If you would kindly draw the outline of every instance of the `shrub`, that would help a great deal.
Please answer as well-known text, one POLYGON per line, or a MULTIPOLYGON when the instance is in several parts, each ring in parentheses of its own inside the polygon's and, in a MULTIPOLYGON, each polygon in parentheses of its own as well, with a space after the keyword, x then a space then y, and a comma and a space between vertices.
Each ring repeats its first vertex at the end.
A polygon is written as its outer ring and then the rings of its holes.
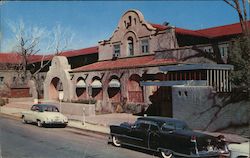
POLYGON ((3 106, 8 103, 8 99, 6 98, 0 98, 0 106, 3 106))
POLYGON ((94 99, 85 100, 81 99, 82 100, 76 100, 72 101, 72 103, 76 103, 85 104, 96 104, 96 100, 94 99))

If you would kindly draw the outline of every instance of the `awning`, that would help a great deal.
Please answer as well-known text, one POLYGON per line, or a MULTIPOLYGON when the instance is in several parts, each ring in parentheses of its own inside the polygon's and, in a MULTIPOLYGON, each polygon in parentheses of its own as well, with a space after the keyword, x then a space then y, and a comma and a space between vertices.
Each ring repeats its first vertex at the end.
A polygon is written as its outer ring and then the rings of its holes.
POLYGON ((119 81, 116 79, 112 79, 109 83, 109 87, 114 88, 119 88, 121 86, 119 81))
POLYGON ((91 83, 91 87, 94 88, 102 88, 102 82, 101 84, 100 80, 95 80, 91 83))
POLYGON ((77 88, 86 88, 86 84, 84 80, 79 80, 76 85, 77 88))

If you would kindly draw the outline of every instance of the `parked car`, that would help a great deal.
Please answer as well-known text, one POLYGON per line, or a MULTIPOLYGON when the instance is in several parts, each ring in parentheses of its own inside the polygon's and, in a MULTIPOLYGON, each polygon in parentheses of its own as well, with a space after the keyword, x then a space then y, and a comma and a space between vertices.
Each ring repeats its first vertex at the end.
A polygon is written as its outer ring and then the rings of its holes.
POLYGON ((159 152, 163 158, 170 158, 175 156, 190 157, 227 157, 230 155, 225 138, 225 137, 221 135, 217 137, 212 136, 201 133, 195 132, 190 129, 185 122, 176 119, 163 117, 140 117, 134 124, 130 124, 125 122, 119 125, 110 125, 110 139, 115 146, 119 147, 122 145, 126 145, 159 152))
POLYGON ((248 158, 250 157, 250 153, 249 149, 250 151, 249 141, 241 143, 232 143, 228 145, 229 149, 231 152, 231 158, 248 158))
POLYGON ((30 111, 26 111, 22 112, 22 122, 25 123, 37 123, 38 126, 41 127, 45 125, 61 125, 66 128, 68 121, 67 117, 60 113, 57 107, 53 105, 45 104, 36 104, 32 106, 30 111))

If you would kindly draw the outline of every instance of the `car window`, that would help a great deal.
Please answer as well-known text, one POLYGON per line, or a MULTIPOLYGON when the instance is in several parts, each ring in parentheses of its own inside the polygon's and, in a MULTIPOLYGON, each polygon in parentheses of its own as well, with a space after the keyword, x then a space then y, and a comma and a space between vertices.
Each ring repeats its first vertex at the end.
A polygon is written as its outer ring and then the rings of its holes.
POLYGON ((31 110, 34 111, 36 110, 36 106, 32 106, 31 110))
POLYGON ((182 122, 167 122, 163 124, 162 129, 163 131, 176 130, 190 130, 188 126, 186 126, 188 125, 182 122))
POLYGON ((175 126, 176 128, 176 129, 189 130, 190 130, 188 126, 187 125, 187 124, 181 122, 177 122, 175 126))
POLYGON ((53 106, 46 106, 48 107, 44 107, 44 111, 51 112, 59 112, 58 108, 53 106))
POLYGON ((159 127, 156 125, 151 124, 150 126, 150 130, 153 131, 159 131, 159 127))
POLYGON ((175 130, 175 126, 174 122, 169 122, 165 123, 162 127, 162 130, 165 131, 175 130))
POLYGON ((148 130, 149 128, 149 124, 144 123, 141 123, 137 124, 136 128, 142 130, 148 130))

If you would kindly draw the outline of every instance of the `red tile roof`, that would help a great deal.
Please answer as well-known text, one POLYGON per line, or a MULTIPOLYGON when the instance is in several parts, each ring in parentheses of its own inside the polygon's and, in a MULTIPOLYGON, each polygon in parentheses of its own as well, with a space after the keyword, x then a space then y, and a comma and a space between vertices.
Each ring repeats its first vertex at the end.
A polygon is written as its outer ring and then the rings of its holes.
POLYGON ((152 27, 153 27, 161 31, 164 30, 165 30, 169 27, 164 25, 159 24, 155 24, 151 23, 152 27))
POLYGON ((77 68, 73 70, 73 72, 88 71, 107 70, 116 69, 131 68, 135 68, 149 66, 155 66, 164 65, 175 64, 177 60, 173 59, 154 59, 154 55, 149 55, 151 56, 144 56, 129 58, 125 58, 114 60, 101 61, 88 65, 77 68))
POLYGON ((207 37, 208 36, 201 33, 191 30, 180 28, 176 27, 175 30, 176 34, 190 35, 193 36, 207 37))
MULTIPOLYGON (((190 30, 182 28, 176 27, 175 30, 176 34, 188 35, 195 36, 205 37, 210 38, 214 38, 223 36, 234 35, 241 34, 242 32, 242 31, 240 23, 235 23, 233 24, 232 24, 221 26, 204 29, 196 30, 190 30)), ((169 27, 164 25, 158 24, 151 24, 151 25, 159 30, 165 30, 169 27)), ((248 21, 248 26, 250 29, 250 21, 248 21)))
MULTIPOLYGON (((196 30, 197 33, 201 33, 213 38, 218 37, 232 35, 241 34, 242 32, 241 26, 240 23, 236 23, 234 24, 233 24, 221 26, 209 28, 206 29, 196 30)), ((250 21, 246 22, 248 23, 248 27, 250 28, 250 21)))
MULTIPOLYGON (((68 57, 84 55, 98 53, 98 46, 94 46, 96 47, 92 47, 76 50, 72 50, 63 52, 58 55, 60 56, 64 56, 68 57)), ((21 63, 22 59, 22 58, 19 54, 15 53, 0 53, 0 63, 5 63, 16 64, 21 63)), ((46 56, 40 55, 33 55, 28 58, 28 63, 32 63, 39 62, 43 60, 44 61, 50 60, 55 56, 53 55, 44 55, 46 56)))
POLYGON ((19 54, 15 53, 0 53, 0 63, 4 63, 15 64, 21 63, 22 58, 19 54))
MULTIPOLYGON (((98 46, 94 46, 94 47, 85 48, 77 50, 72 50, 63 52, 58 55, 60 56, 72 57, 75 56, 86 55, 91 54, 98 53, 98 46)), ((38 57, 34 57, 29 60, 30 63, 38 62, 42 60, 43 56, 41 55, 38 57)), ((48 60, 53 60, 51 59, 55 56, 53 55, 46 55, 43 60, 45 61, 48 60)))

